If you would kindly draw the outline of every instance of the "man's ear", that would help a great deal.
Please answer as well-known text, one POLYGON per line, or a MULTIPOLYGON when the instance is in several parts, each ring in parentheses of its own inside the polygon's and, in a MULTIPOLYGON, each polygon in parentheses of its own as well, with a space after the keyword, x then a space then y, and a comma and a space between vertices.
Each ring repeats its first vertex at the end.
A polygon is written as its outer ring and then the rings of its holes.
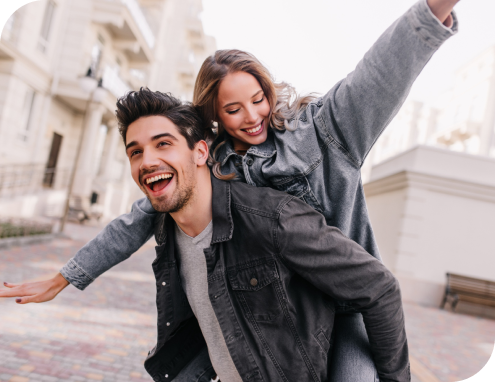
POLYGON ((207 145, 206 141, 202 140, 198 142, 197 142, 195 146, 195 149, 196 163, 198 166, 202 166, 206 164, 208 159, 209 151, 208 145, 207 145))

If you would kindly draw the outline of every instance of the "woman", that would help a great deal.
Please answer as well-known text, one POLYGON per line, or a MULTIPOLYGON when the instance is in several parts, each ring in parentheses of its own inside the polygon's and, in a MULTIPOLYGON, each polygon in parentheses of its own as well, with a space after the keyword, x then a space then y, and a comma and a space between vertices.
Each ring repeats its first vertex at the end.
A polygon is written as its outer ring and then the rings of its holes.
MULTIPOLYGON (((213 171, 217 177, 230 179, 234 177, 256 186, 268 186, 296 195, 324 215, 328 224, 339 228, 374 256, 380 258, 368 216, 360 176, 360 168, 371 147, 402 104, 414 80, 436 50, 456 30, 456 20, 450 13, 457 0, 421 0, 391 26, 378 40, 351 74, 320 98, 295 96, 291 87, 285 84, 275 84, 267 70, 253 56, 241 51, 219 51, 205 61, 197 78, 194 95, 194 102, 205 122, 217 122, 218 136, 212 147, 215 161, 213 171)), ((135 252, 153 233, 154 210, 146 199, 135 203, 132 212, 113 221, 99 236, 89 243, 61 270, 61 275, 82 290, 99 275, 135 252)), ((339 305, 341 313, 336 323, 334 355, 331 381, 372 381, 377 376, 367 348, 367 338, 361 318, 343 302, 339 305)), ((64 286, 32 290, 29 297, 21 299, 21 303, 52 299, 64 286)))

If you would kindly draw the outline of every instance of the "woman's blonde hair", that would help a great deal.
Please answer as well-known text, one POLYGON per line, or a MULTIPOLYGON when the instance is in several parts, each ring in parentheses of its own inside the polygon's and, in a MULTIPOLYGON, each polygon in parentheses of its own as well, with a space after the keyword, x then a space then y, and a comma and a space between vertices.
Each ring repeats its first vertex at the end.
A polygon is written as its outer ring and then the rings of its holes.
MULTIPOLYGON (((230 50, 218 50, 204 61, 196 79, 193 98, 193 103, 205 123, 212 123, 216 121, 218 125, 218 137, 225 132, 221 122, 217 116, 217 102, 218 90, 221 82, 229 73, 244 72, 251 74, 257 79, 270 105, 269 126, 280 130, 289 129, 289 120, 297 120, 300 110, 315 99, 314 95, 299 96, 291 85, 283 82, 275 83, 271 74, 261 63, 258 59, 248 52, 234 49, 230 50)), ((225 141, 217 145, 212 155, 213 173, 218 179, 233 179, 235 174, 223 175, 220 168, 220 163, 216 161, 215 155, 218 149, 225 141)))

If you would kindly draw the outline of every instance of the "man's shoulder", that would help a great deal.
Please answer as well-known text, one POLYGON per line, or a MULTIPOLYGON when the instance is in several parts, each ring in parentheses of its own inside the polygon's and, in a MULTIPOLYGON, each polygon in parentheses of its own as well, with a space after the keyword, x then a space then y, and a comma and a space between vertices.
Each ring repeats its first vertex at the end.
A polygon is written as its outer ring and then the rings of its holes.
POLYGON ((238 181, 230 181, 231 193, 231 201, 233 205, 248 212, 259 213, 266 215, 268 217, 272 217, 276 218, 285 205, 295 198, 295 197, 284 192, 267 187, 257 187, 238 181))

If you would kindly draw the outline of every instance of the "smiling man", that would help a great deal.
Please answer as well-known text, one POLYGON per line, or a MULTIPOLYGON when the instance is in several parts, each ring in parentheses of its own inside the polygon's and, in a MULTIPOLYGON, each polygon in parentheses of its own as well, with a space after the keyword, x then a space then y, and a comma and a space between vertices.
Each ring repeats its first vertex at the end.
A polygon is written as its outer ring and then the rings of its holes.
MULTIPOLYGON (((396 280, 383 264, 335 228, 327 226, 323 216, 294 196, 268 188, 256 188, 241 182, 219 180, 212 176, 208 164, 209 150, 204 138, 206 129, 193 107, 163 93, 142 89, 130 93, 118 101, 117 116, 134 180, 159 213, 155 222, 156 258, 153 264, 157 289, 158 333, 157 343, 145 361, 145 367, 155 381, 198 382, 220 379, 224 382, 253 381, 326 381, 332 366, 330 362, 334 332, 335 300, 348 301, 348 308, 362 313, 380 381, 410 381, 408 352, 399 287, 396 280)), ((24 296, 22 303, 30 302, 36 286, 25 284, 0 293, 0 297, 24 296)), ((60 291, 67 283, 60 274, 53 281, 53 290, 60 291)), ((106 240, 119 240, 117 236, 106 240)))

